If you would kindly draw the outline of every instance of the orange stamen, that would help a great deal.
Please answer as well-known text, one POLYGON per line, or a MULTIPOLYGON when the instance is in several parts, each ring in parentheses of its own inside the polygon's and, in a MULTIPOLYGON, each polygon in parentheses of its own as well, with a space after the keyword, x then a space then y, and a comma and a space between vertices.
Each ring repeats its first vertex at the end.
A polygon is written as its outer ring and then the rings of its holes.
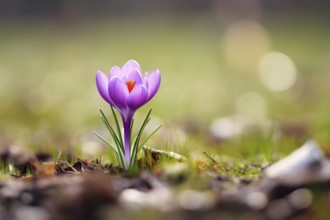
POLYGON ((132 91, 136 83, 135 81, 131 80, 127 81, 126 83, 129 93, 132 91))

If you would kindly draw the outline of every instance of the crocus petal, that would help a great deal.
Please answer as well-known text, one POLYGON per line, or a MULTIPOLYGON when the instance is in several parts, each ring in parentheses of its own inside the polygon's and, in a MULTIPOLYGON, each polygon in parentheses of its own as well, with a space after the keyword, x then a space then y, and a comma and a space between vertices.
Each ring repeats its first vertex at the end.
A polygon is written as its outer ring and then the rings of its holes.
POLYGON ((134 69, 129 70, 128 74, 127 81, 131 80, 136 82, 136 85, 142 84, 143 82, 142 74, 141 74, 140 70, 139 70, 136 68, 134 69))
POLYGON ((97 88, 99 92, 103 99, 109 103, 109 104, 113 104, 113 103, 109 95, 108 90, 109 79, 108 78, 103 72, 99 71, 98 71, 96 75, 96 82, 97 88))
POLYGON ((127 106, 127 98, 129 94, 126 84, 119 78, 117 77, 115 77, 110 80, 108 88, 109 95, 115 105, 118 106, 119 110, 124 110, 127 106))
POLYGON ((160 85, 161 79, 160 71, 157 69, 156 69, 151 72, 151 73, 146 76, 148 84, 148 101, 155 95, 158 90, 160 85))
POLYGON ((131 110, 135 110, 142 106, 143 105, 147 102, 148 94, 147 88, 142 84, 141 84, 137 86, 136 86, 129 95, 127 101, 128 106, 131 110))
POLYGON ((123 74, 123 73, 120 67, 116 66, 112 67, 111 71, 110 69, 109 79, 112 79, 114 77, 122 78, 123 74))
POLYGON ((130 60, 128 61, 123 65, 122 70, 125 74, 128 74, 129 73, 131 69, 138 69, 140 73, 142 72, 141 69, 140 65, 134 60, 130 60))

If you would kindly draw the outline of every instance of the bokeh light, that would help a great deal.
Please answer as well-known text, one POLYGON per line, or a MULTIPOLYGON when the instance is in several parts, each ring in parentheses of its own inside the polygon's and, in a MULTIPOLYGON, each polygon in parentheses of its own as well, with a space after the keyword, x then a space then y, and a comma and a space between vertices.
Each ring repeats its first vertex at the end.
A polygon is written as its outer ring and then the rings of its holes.
MULTIPOLYGON (((107 73, 113 65, 121 65, 129 59, 136 59, 145 71, 150 71, 154 68, 160 69, 163 78, 161 88, 155 98, 139 111, 143 117, 151 107, 154 115, 166 123, 182 121, 199 121, 201 128, 209 126, 210 122, 225 116, 239 115, 255 122, 262 122, 276 118, 289 118, 293 116, 304 118, 317 117, 321 122, 328 121, 329 104, 322 99, 328 91, 329 73, 329 33, 327 15, 308 11, 304 11, 307 4, 297 8, 282 1, 274 4, 269 1, 253 0, 249 1, 239 0, 188 1, 166 1, 161 4, 145 0, 128 4, 116 1, 101 1, 96 4, 83 0, 86 4, 76 1, 69 4, 57 0, 57 6, 49 8, 48 12, 42 12, 49 3, 15 1, 15 4, 4 1, 1 5, 0 66, 0 129, 4 136, 8 136, 13 140, 19 139, 26 140, 36 132, 42 131, 46 133, 56 134, 89 133, 95 128, 101 126, 98 110, 102 109, 109 112, 109 106, 100 98, 95 86, 95 73, 99 69, 107 73)), ((230 122, 224 120, 220 125, 230 129, 230 122)), ((315 3, 308 2, 318 8, 315 3)))
POLYGON ((235 105, 237 114, 241 115, 251 120, 256 122, 260 122, 266 120, 267 116, 267 102, 264 97, 257 93, 253 92, 247 92, 238 97, 238 98, 235 105))
POLYGON ((270 43, 267 32, 263 26, 256 22, 252 21, 240 21, 234 23, 227 28, 224 35, 223 41, 225 57, 228 65, 232 68, 241 72, 247 73, 251 73, 255 72, 255 67, 262 56, 270 50, 270 43))
POLYGON ((258 65, 258 73, 261 81, 266 87, 272 91, 284 91, 290 89, 295 83, 297 79, 297 71, 296 67, 294 63, 290 57, 283 53, 277 52, 271 52, 264 55, 260 61, 258 65))
POLYGON ((246 126, 246 120, 239 116, 232 117, 228 116, 224 117, 218 118, 212 121, 210 125, 209 130, 210 134, 217 139, 221 139, 219 140, 231 138, 239 135, 242 134, 246 126))

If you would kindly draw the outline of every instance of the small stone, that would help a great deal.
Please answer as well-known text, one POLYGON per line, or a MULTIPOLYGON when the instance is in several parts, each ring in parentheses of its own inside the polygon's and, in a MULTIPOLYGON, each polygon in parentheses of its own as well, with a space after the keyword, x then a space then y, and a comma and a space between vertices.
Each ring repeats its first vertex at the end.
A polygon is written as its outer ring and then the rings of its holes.
POLYGON ((34 199, 32 194, 27 192, 23 192, 20 197, 21 197, 21 201, 25 204, 30 204, 32 203, 34 199))
POLYGON ((119 196, 119 202, 126 208, 130 210, 140 210, 138 209, 149 207, 158 209, 160 211, 168 211, 172 210, 175 206, 173 193, 169 187, 164 183, 155 178, 150 176, 148 180, 151 186, 148 191, 142 191, 138 189, 134 188, 128 188, 123 190, 119 196))
POLYGON ((214 195, 213 197, 211 193, 205 192, 201 192, 193 190, 185 190, 179 194, 178 199, 180 207, 187 210, 204 210, 210 208, 215 205, 215 200, 214 195))
POLYGON ((34 220, 39 220, 50 219, 49 213, 44 209, 39 207, 17 207, 15 213, 14 212, 15 219, 34 220))
POLYGON ((267 197, 264 193, 260 192, 252 192, 247 195, 246 200, 247 205, 254 209, 259 210, 260 210, 266 207, 268 203, 268 199, 267 197))
POLYGON ((150 153, 153 158, 153 159, 158 160, 163 156, 179 161, 186 161, 187 159, 187 158, 175 152, 171 151, 166 151, 149 147, 148 146, 144 146, 143 149, 145 152, 150 153))
POLYGON ((300 148, 295 151, 285 158, 281 160, 269 167, 265 170, 266 176, 273 179, 277 179, 281 180, 281 182, 289 184, 303 184, 308 183, 319 180, 323 164, 325 160, 324 154, 318 145, 315 141, 308 141, 300 148))
POLYGON ((305 188, 300 188, 302 189, 298 189, 290 194, 288 197, 288 198, 290 202, 293 207, 299 210, 307 208, 311 205, 312 201, 312 195, 311 191, 305 188))
POLYGON ((277 199, 273 201, 272 201, 267 208, 266 213, 266 214, 269 218, 270 219, 276 220, 281 219, 287 219, 293 212, 293 211, 288 200, 286 199, 277 199))

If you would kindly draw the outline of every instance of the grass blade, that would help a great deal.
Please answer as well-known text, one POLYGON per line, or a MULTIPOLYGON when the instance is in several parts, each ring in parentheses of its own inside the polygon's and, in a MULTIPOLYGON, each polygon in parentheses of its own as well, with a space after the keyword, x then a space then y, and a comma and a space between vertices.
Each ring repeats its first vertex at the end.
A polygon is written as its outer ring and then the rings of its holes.
POLYGON ((141 128, 140 128, 138 133, 134 142, 134 145, 131 146, 133 146, 131 150, 131 154, 133 154, 134 151, 137 151, 138 145, 140 139, 144 129, 150 120, 150 116, 152 109, 150 109, 147 115, 142 124, 141 128))
POLYGON ((119 139, 116 133, 105 116, 102 110, 100 110, 101 116, 101 118, 103 122, 107 128, 111 135, 113 139, 114 140, 117 147, 117 152, 116 150, 119 160, 119 161, 122 167, 124 167, 124 148, 122 142, 120 141, 121 137, 121 135, 118 136, 120 136, 119 139))
POLYGON ((120 150, 118 153, 118 150, 111 144, 107 141, 100 135, 97 132, 93 131, 93 133, 105 143, 115 151, 119 161, 120 166, 124 167, 124 163, 123 154, 120 150))
POLYGON ((116 148, 102 137, 102 136, 97 133, 98 132, 93 131, 94 134, 99 138, 106 144, 109 146, 118 154, 118 152, 116 148))
POLYGON ((161 125, 157 127, 145 140, 140 146, 138 149, 139 152, 140 150, 152 136, 163 126, 161 125))
POLYGON ((114 110, 112 106, 110 105, 112 113, 114 117, 116 125, 117 132, 119 137, 119 142, 120 140, 121 145, 123 145, 123 141, 121 133, 121 131, 117 117, 114 110))
MULTIPOLYGON (((133 142, 131 150, 131 155, 130 162, 131 166, 130 166, 132 169, 135 163, 138 151, 138 144, 143 131, 145 127, 150 120, 150 116, 152 109, 150 109, 142 124, 141 128, 140 128, 138 133, 136 137, 133 142)), ((132 130, 132 125, 131 128, 132 130)))
POLYGON ((121 136, 118 138, 117 134, 116 133, 112 127, 102 111, 103 110, 100 110, 101 114, 101 118, 105 125, 109 131, 117 146, 118 147, 120 147, 123 152, 124 149, 122 145, 122 143, 119 139, 121 138, 121 136))

